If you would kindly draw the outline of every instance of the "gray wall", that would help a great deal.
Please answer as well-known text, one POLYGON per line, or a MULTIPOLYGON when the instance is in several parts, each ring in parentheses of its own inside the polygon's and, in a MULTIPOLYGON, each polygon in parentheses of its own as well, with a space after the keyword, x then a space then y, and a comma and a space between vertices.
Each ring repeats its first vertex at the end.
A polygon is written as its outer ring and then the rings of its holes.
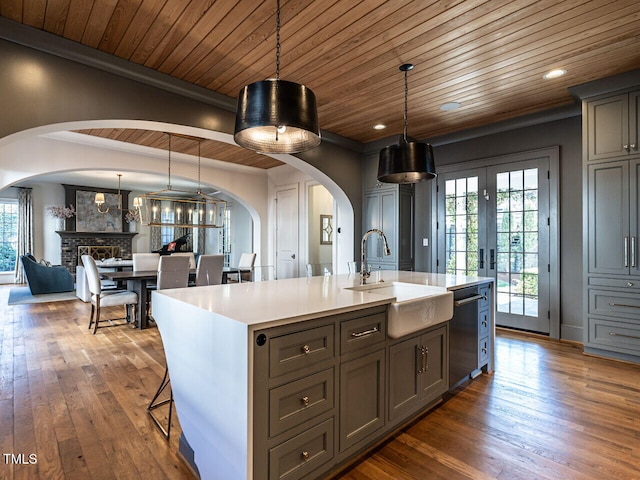
MULTIPOLYGON (((441 145, 434 147, 436 166, 457 163, 559 145, 560 149, 560 230, 561 249, 560 253, 561 265, 560 336, 564 339, 582 342, 583 317, 582 312, 582 151, 581 116, 575 116, 564 119, 441 145)), ((431 236, 432 210, 430 200, 431 192, 429 183, 416 184, 416 270, 430 270, 430 248, 422 248, 422 238, 431 236)))

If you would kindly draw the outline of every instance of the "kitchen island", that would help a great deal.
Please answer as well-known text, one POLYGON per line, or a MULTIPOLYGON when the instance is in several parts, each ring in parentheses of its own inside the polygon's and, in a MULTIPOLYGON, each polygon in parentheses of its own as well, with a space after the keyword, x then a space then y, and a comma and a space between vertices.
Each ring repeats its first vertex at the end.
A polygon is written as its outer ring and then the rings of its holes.
MULTIPOLYGON (((387 336, 388 311, 397 298, 386 289, 357 289, 360 276, 352 274, 157 291, 153 293, 153 311, 164 345, 177 414, 182 428, 181 453, 203 479, 283 479, 321 478, 439 402, 449 387, 448 321, 439 322, 399 338, 387 336)), ((445 293, 473 285, 490 286, 487 299, 493 311, 492 279, 484 278, 383 270, 380 275, 386 286, 398 282, 430 286, 445 293)), ((484 370, 493 370, 493 318, 491 314, 489 345, 484 370)))

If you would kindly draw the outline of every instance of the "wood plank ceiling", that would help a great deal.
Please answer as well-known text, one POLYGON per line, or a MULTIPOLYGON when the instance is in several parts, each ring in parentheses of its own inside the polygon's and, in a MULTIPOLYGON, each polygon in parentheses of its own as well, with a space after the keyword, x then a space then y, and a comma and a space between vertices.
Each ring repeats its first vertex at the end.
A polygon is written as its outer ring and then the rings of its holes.
MULTIPOLYGON (((318 97, 320 128, 360 142, 367 142, 403 132, 404 84, 398 65, 408 62, 416 65, 409 75, 409 135, 421 140, 573 103, 567 87, 640 68, 640 2, 636 0, 450 0, 446 1, 424 0, 282 0, 282 41, 281 78, 308 85, 318 97), (553 68, 564 68, 568 74, 555 80, 543 80, 543 74, 553 68), (447 102, 459 102, 462 108, 452 111, 441 111, 440 106, 447 102), (383 130, 372 129, 377 122, 388 126, 383 130)), ((55 0, 0 0, 0 16, 55 34, 234 98, 245 84, 275 76, 275 0, 113 0, 91 1, 55 0)))

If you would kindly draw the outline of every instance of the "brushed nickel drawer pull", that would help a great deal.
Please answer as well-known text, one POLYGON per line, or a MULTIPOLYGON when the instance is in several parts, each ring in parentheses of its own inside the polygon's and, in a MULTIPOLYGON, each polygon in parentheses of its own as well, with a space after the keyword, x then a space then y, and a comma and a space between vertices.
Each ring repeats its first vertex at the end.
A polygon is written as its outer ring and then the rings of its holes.
POLYGON ((370 335, 378 332, 380 330, 376 327, 374 327, 370 329, 362 332, 352 332, 351 335, 352 337, 357 338, 370 335))
POLYGON ((307 345, 305 344, 302 348, 302 352, 305 354, 309 354, 311 350, 309 345, 307 345))
POLYGON ((613 332, 609 332, 609 335, 612 336, 618 336, 628 338, 636 339, 640 339, 640 336, 628 335, 620 334, 613 332))
POLYGON ((308 406, 310 402, 310 398, 307 396, 305 396, 301 398, 301 400, 304 405, 304 406, 308 406))
POLYGON ((640 308, 640 305, 637 305, 621 304, 609 302, 609 306, 616 307, 636 308, 640 308))
POLYGON ((310 456, 308 451, 304 451, 301 453, 302 459, 306 461, 308 460, 310 456))
POLYGON ((485 301, 487 300, 487 296, 483 294, 484 295, 476 295, 460 300, 455 301, 454 304, 456 306, 462 306, 467 304, 470 303, 481 300, 485 301))

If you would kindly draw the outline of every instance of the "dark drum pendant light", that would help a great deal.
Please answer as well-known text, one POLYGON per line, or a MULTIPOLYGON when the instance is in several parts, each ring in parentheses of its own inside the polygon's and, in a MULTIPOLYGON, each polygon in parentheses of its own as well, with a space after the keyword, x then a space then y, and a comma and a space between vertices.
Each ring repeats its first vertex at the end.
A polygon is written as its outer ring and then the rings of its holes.
POLYGON ((256 82, 246 86, 239 93, 235 125, 234 140, 238 145, 260 153, 296 153, 308 150, 319 145, 321 140, 317 114, 316 99, 314 93, 303 85, 279 79, 280 61, 280 1, 277 0, 276 23, 276 78, 256 82))
POLYGON ((398 68, 404 72, 405 88, 404 127, 404 133, 397 144, 387 146, 380 151, 378 171, 378 181, 387 183, 404 184, 416 183, 431 179, 436 177, 433 152, 430 144, 411 141, 407 140, 408 110, 408 89, 407 72, 413 68, 413 64, 403 64, 398 68))

